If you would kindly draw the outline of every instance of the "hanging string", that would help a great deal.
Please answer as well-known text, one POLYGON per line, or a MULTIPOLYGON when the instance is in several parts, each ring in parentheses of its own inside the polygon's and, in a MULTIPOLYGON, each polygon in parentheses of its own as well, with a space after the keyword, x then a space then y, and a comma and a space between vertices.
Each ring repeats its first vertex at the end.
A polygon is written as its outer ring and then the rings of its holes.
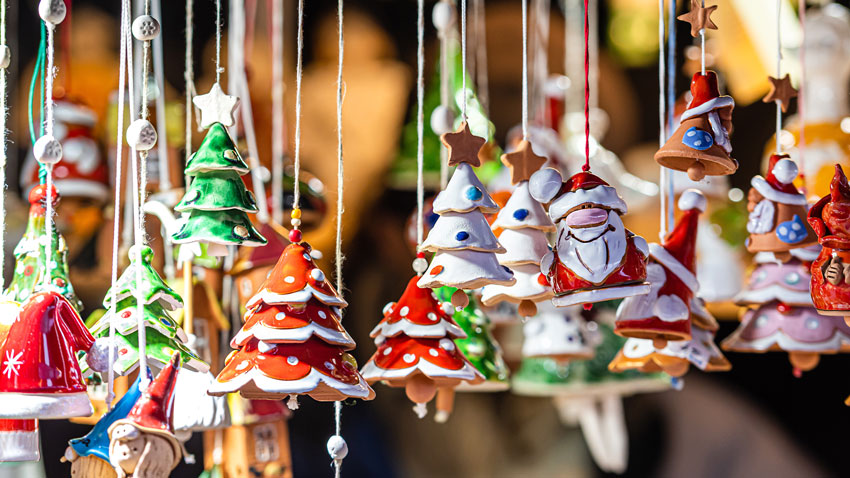
POLYGON ((528 140, 529 130, 528 105, 529 94, 528 79, 528 14, 527 12, 528 8, 527 4, 528 0, 522 0, 522 87, 522 130, 523 140, 528 140))
POLYGON ((284 112, 284 18, 284 11, 283 0, 272 0, 272 22, 271 26, 272 48, 272 185, 271 189, 273 201, 272 208, 272 216, 275 222, 283 224, 283 187, 285 143, 284 112))
POLYGON ((43 82, 46 42, 46 28, 43 22, 40 26, 40 39, 37 57, 33 70, 32 78, 30 84, 28 99, 28 114, 30 138, 33 145, 35 144, 37 137, 34 124, 33 103, 37 84, 41 78, 42 85, 39 89, 40 100, 39 105, 39 130, 38 135, 43 134, 43 111, 44 95, 43 82))
POLYGON ((487 60, 486 16, 484 0, 473 0, 473 14, 476 33, 476 57, 475 66, 478 100, 484 112, 489 114, 489 82, 487 60))
MULTIPOLYGON (((344 210, 344 173, 342 124, 342 109, 344 97, 343 69, 344 51, 343 18, 343 6, 344 0, 338 0, 338 61, 336 99, 337 141, 337 208, 335 246, 336 287, 339 294, 343 294, 343 282, 342 269, 344 258, 342 254, 342 221, 344 210)), ((341 436, 341 425, 342 401, 335 401, 334 406, 335 436, 341 436)), ((335 478, 340 478, 342 459, 334 459, 335 478)))
MULTIPOLYGON (((54 44, 55 24, 44 21, 47 31, 46 52, 46 71, 44 76, 45 114, 44 126, 46 135, 50 137, 54 136, 54 117, 53 88, 55 74, 54 57, 54 44)), ((45 164, 46 176, 46 190, 45 227, 46 231, 45 278, 45 286, 50 286, 52 282, 53 256, 54 213, 53 206, 53 164, 45 164)))
MULTIPOLYGON (((668 41, 667 56, 667 66, 666 70, 667 80, 667 102, 666 107, 667 115, 666 138, 672 136, 674 128, 675 104, 676 99, 675 94, 676 62, 676 40, 677 0, 670 0, 667 22, 667 37, 668 41)), ((661 187, 667 190, 666 196, 667 204, 667 224, 674 224, 675 201, 674 178, 673 173, 668 173, 666 179, 666 183, 662 183, 661 187)))
POLYGON ((216 83, 220 83, 221 72, 222 74, 225 70, 221 65, 221 43, 222 33, 221 10, 221 0, 216 0, 216 54, 215 64, 216 66, 216 83))
MULTIPOLYGON (((781 35, 781 6, 782 0, 776 0, 776 78, 778 81, 781 77, 782 46, 781 35)), ((777 155, 782 153, 781 139, 782 123, 782 103, 779 99, 775 101, 776 111, 776 131, 775 135, 776 151, 777 155)))
POLYGON ((589 102, 591 111, 597 109, 599 105, 599 91, 598 87, 599 69, 599 50, 598 27, 598 0, 590 0, 589 4, 590 6, 588 13, 589 23, 589 61, 590 69, 589 73, 590 83, 590 98, 589 102))
POLYGON ((586 172, 590 170, 590 123, 589 98, 590 94, 589 73, 590 68, 589 61, 589 27, 588 4, 588 0, 584 0, 584 75, 584 90, 585 136, 585 163, 581 169, 586 172))
MULTIPOLYGON (((7 66, 0 68, 0 134, 2 134, 2 145, 0 145, 0 214, 5 218, 6 214, 5 207, 6 177, 7 153, 7 66)), ((4 265, 5 259, 5 221, 0 222, 0 290, 4 289, 5 283, 4 275, 5 271, 4 265)), ((7 49, 6 40, 6 0, 0 0, 0 48, 7 49)))
MULTIPOLYGON (((449 98, 450 94, 449 90, 451 78, 449 69, 450 67, 448 58, 449 27, 444 29, 439 29, 438 31, 440 42, 440 105, 444 108, 448 108, 450 100, 449 98)), ((445 190, 448 180, 448 156, 446 148, 440 147, 440 188, 445 190)), ((447 2, 450 0, 441 0, 447 2)))
MULTIPOLYGON (((185 93, 185 136, 184 161, 187 166, 192 153, 192 121, 193 105, 192 101, 195 88, 194 83, 193 39, 194 33, 194 0, 186 0, 185 9, 185 50, 184 67, 185 93)), ((184 178, 185 186, 187 190, 191 182, 191 176, 185 174, 184 178)))
POLYGON ((466 31, 467 27, 467 0, 461 0, 461 58, 462 93, 463 97, 462 102, 462 118, 465 123, 468 119, 467 114, 467 101, 468 97, 467 88, 467 35, 466 31))
MULTIPOLYGON (((667 108, 665 90, 666 78, 665 45, 665 10, 664 6, 665 0, 658 0, 658 12, 659 16, 658 27, 658 42, 659 46, 658 67, 658 73, 659 95, 658 101, 659 111, 659 147, 663 147, 667 138, 667 121, 668 117, 666 113, 667 108)), ((667 168, 660 166, 659 186, 660 198, 660 224, 659 237, 663 240, 666 236, 668 228, 667 217, 667 206, 668 206, 666 186, 670 173, 667 168)))
MULTIPOLYGON (((153 54, 153 70, 158 93, 155 99, 156 105, 156 127, 159 140, 157 144, 157 155, 159 174, 159 190, 169 192, 172 188, 168 156, 167 125, 164 70, 163 43, 162 35, 158 35, 152 40, 153 54)), ((152 15, 158 19, 162 19, 161 6, 161 0, 153 0, 150 10, 152 15)), ((170 265, 171 261, 169 252, 171 248, 166 240, 165 250, 167 254, 165 264, 170 265)))
POLYGON ((798 153, 799 176, 803 184, 802 188, 805 193, 805 159, 804 154, 805 144, 806 114, 804 98, 806 83, 806 77, 805 54, 807 46, 806 43, 806 0, 800 0, 798 3, 798 15, 801 26, 800 70, 799 87, 797 102, 799 130, 798 153))
POLYGON ((423 241, 424 233, 424 88, 424 64, 425 60, 424 43, 424 0, 417 0, 417 81, 416 85, 417 99, 417 199, 416 232, 417 236, 417 252, 423 241))
MULTIPOLYGON (((705 75, 706 71, 705 52, 705 28, 699 30, 701 45, 701 75, 705 75)), ((701 7, 704 8, 705 6, 705 0, 701 0, 701 7)))
POLYGON ((298 5, 297 12, 298 16, 297 25, 297 52, 296 75, 295 133, 294 148, 294 162, 293 160, 294 173, 293 209, 300 209, 300 154, 301 132, 301 90, 303 70, 303 0, 298 0, 298 5))

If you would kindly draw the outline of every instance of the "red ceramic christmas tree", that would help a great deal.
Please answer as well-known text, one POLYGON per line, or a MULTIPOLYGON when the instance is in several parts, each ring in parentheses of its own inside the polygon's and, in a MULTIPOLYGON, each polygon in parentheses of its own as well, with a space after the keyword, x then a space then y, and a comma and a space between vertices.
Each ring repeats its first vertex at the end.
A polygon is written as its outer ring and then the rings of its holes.
POLYGON ((408 398, 417 405, 414 409, 421 418, 427 413, 426 404, 440 391, 437 401, 438 421, 444 421, 451 411, 454 387, 462 382, 477 383, 483 382, 484 378, 457 348, 453 340, 467 336, 451 317, 454 307, 449 303, 440 303, 429 289, 421 288, 417 285, 418 277, 413 277, 398 302, 386 304, 384 316, 371 334, 379 348, 362 369, 362 374, 369 383, 381 381, 392 387, 404 387, 408 398))
POLYGON ((347 304, 326 279, 324 273, 315 265, 307 243, 293 243, 286 247, 277 264, 258 292, 248 302, 244 326, 230 343, 236 350, 227 357, 224 368, 210 387, 209 394, 218 395, 237 391, 247 399, 281 399, 287 396, 306 394, 320 401, 334 401, 350 398, 373 399, 374 392, 359 374, 355 359, 347 351, 353 349, 355 344, 340 324, 340 309, 347 304))

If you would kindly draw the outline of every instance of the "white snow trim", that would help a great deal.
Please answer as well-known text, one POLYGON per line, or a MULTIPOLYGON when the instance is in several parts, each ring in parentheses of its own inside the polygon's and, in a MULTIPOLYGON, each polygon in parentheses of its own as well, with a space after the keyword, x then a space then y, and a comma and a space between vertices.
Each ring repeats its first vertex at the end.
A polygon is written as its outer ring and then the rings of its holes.
POLYGON ((681 195, 677 203, 678 208, 682 211, 697 209, 701 212, 705 211, 707 203, 706 199, 702 192, 696 189, 691 188, 684 191, 681 195))
POLYGON ((504 206, 499 212, 492 226, 494 228, 500 227, 506 229, 532 228, 547 231, 554 231, 555 227, 545 210, 540 202, 536 201, 530 194, 528 181, 522 181, 516 188, 504 206), (521 220, 514 217, 514 212, 520 209, 525 209, 527 212, 527 216, 521 220))
POLYGON ((38 461, 40 457, 39 446, 39 433, 37 429, 32 431, 4 431, 0 432, 0 462, 38 461))
POLYGON ((348 305, 346 301, 335 296, 322 293, 317 290, 307 283, 304 289, 288 294, 281 294, 272 292, 266 288, 262 289, 251 298, 246 305, 246 309, 252 309, 258 306, 261 302, 267 304, 290 304, 294 303, 301 304, 305 303, 310 299, 314 297, 325 305, 345 307, 348 305))
POLYGON ((491 230, 486 218, 479 210, 475 209, 466 213, 446 212, 440 215, 427 237, 418 250, 435 252, 439 250, 460 250, 467 249, 498 253, 505 252, 505 248, 501 246, 491 230), (461 241, 457 238, 458 233, 467 233, 467 238, 461 241))
POLYGON ((88 395, 84 392, 70 393, 0 393, 0 419, 60 419, 76 417, 87 417, 93 415, 93 409, 88 395))
POLYGON ((689 309, 687 305, 679 296, 670 294, 659 296, 653 307, 653 315, 663 322, 681 322, 689 319, 689 309))
POLYGON ((589 189, 579 189, 573 192, 568 192, 553 200, 549 208, 549 214, 553 221, 557 221, 565 217, 570 210, 584 203, 590 203, 604 206, 615 210, 621 215, 627 213, 628 208, 625 202, 619 195, 613 186, 599 185, 589 189))
POLYGON ((233 337, 230 343, 231 348, 237 349, 246 343, 253 337, 264 342, 271 343, 282 343, 303 342, 315 335, 330 344, 355 347, 355 343, 348 333, 335 330, 323 327, 311 321, 311 323, 303 327, 287 329, 267 327, 264 323, 258 323, 246 331, 244 327, 233 337))
POLYGON ((109 190, 105 185, 94 181, 79 179, 62 179, 60 180, 55 180, 55 185, 60 195, 68 197, 72 197, 79 196, 88 197, 100 200, 106 200, 109 196, 109 190))
POLYGON ((557 307, 564 307, 588 303, 595 303, 604 301, 648 294, 650 291, 650 286, 647 282, 633 285, 608 287, 599 289, 593 289, 562 296, 557 296, 552 299, 552 303, 557 307))
POLYGON ((441 338, 450 335, 453 339, 466 338, 467 334, 457 325, 449 321, 442 319, 438 323, 426 325, 415 324, 403 319, 394 323, 381 322, 371 331, 370 336, 376 336, 393 337, 401 333, 403 333, 409 337, 420 338, 441 338))
POLYGON ((516 303, 526 300, 539 301, 553 297, 551 287, 540 284, 537 279, 541 273, 539 266, 532 264, 527 264, 514 267, 513 270, 516 281, 513 285, 508 286, 500 285, 486 285, 482 290, 482 301, 485 306, 490 306, 502 301, 507 301, 516 303))
POLYGON ((817 245, 814 247, 796 248, 789 251, 792 256, 801 260, 811 262, 817 259, 821 251, 821 245, 817 245))
POLYGON ((751 185, 764 197, 774 202, 791 205, 807 205, 806 197, 802 194, 792 194, 779 191, 775 189, 761 176, 754 176, 751 181, 751 185))
POLYGON ((712 131, 715 142, 718 146, 722 147, 727 154, 730 154, 732 150, 729 138, 728 131, 723 127, 718 114, 715 110, 708 113, 708 118, 712 131))
POLYGON ((705 102, 698 106, 685 110, 681 116, 680 123, 690 118, 704 114, 714 110, 729 107, 734 107, 735 105, 734 99, 731 96, 723 95, 705 102))
POLYGON ((752 290, 744 290, 735 296, 733 300, 737 305, 763 304, 773 300, 777 300, 792 306, 813 306, 812 295, 808 292, 791 291, 778 284, 774 284, 760 289, 752 290))
POLYGON ((490 213, 497 212, 499 208, 477 176, 471 166, 466 163, 461 163, 457 167, 445 189, 437 195, 433 202, 432 208, 435 213, 442 214, 447 211, 466 212, 478 208, 483 213, 490 213), (467 199, 466 192, 469 187, 475 187, 481 190, 483 196, 477 200, 467 199))
POLYGON ((371 389, 361 376, 356 385, 350 385, 319 372, 312 368, 308 375, 298 380, 278 380, 266 375, 255 367, 227 382, 212 381, 207 393, 215 395, 236 392, 249 382, 253 382, 257 388, 267 393, 286 394, 304 394, 315 390, 321 382, 346 396, 358 398, 365 398, 370 395, 371 389))
POLYGON ((461 380, 474 380, 478 378, 479 372, 469 363, 464 360, 464 365, 461 369, 455 370, 446 369, 438 366, 422 358, 418 358, 417 362, 409 367, 401 369, 384 369, 376 365, 374 361, 370 361, 366 363, 361 371, 362 376, 367 380, 389 380, 405 378, 418 371, 430 378, 451 378, 461 380))
POLYGON ((730 344, 733 351, 749 350, 763 352, 767 351, 775 344, 784 351, 789 352, 799 351, 806 352, 834 353, 841 351, 843 345, 850 345, 850 337, 838 331, 827 341, 812 343, 800 342, 791 338, 780 329, 766 337, 750 341, 742 339, 739 335, 735 335, 735 342, 730 344))
POLYGON ((440 251, 436 253, 429 267, 416 284, 421 288, 434 288, 442 286, 450 286, 462 289, 472 289, 482 287, 488 284, 498 284, 509 285, 514 284, 516 280, 511 272, 498 263, 496 254, 469 250, 459 250, 457 251, 440 251), (444 270, 434 276, 430 273, 436 266, 443 266, 444 270))
POLYGON ((699 283, 694 273, 690 271, 661 245, 657 243, 650 243, 649 248, 650 256, 673 273, 678 278, 695 294, 699 291, 699 283))

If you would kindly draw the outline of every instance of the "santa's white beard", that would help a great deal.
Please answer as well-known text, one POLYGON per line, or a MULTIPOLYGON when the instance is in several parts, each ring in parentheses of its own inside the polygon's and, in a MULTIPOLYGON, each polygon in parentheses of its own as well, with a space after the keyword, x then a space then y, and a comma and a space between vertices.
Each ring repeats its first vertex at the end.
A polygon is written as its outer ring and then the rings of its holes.
POLYGON ((620 267, 627 248, 626 231, 619 215, 613 210, 609 212, 607 221, 602 225, 586 228, 570 228, 563 219, 559 224, 558 257, 561 263, 583 279, 595 284, 603 282, 609 275, 620 267))

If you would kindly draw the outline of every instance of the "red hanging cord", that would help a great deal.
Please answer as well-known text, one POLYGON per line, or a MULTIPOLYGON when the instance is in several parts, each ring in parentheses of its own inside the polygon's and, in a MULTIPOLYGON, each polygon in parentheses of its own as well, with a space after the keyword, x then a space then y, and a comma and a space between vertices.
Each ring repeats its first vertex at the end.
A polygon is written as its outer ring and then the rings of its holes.
POLYGON ((581 170, 586 172, 590 170, 590 96, 589 73, 590 68, 589 53, 589 27, 588 0, 584 0, 584 44, 585 50, 584 61, 585 83, 584 87, 585 97, 585 151, 586 161, 581 170))

